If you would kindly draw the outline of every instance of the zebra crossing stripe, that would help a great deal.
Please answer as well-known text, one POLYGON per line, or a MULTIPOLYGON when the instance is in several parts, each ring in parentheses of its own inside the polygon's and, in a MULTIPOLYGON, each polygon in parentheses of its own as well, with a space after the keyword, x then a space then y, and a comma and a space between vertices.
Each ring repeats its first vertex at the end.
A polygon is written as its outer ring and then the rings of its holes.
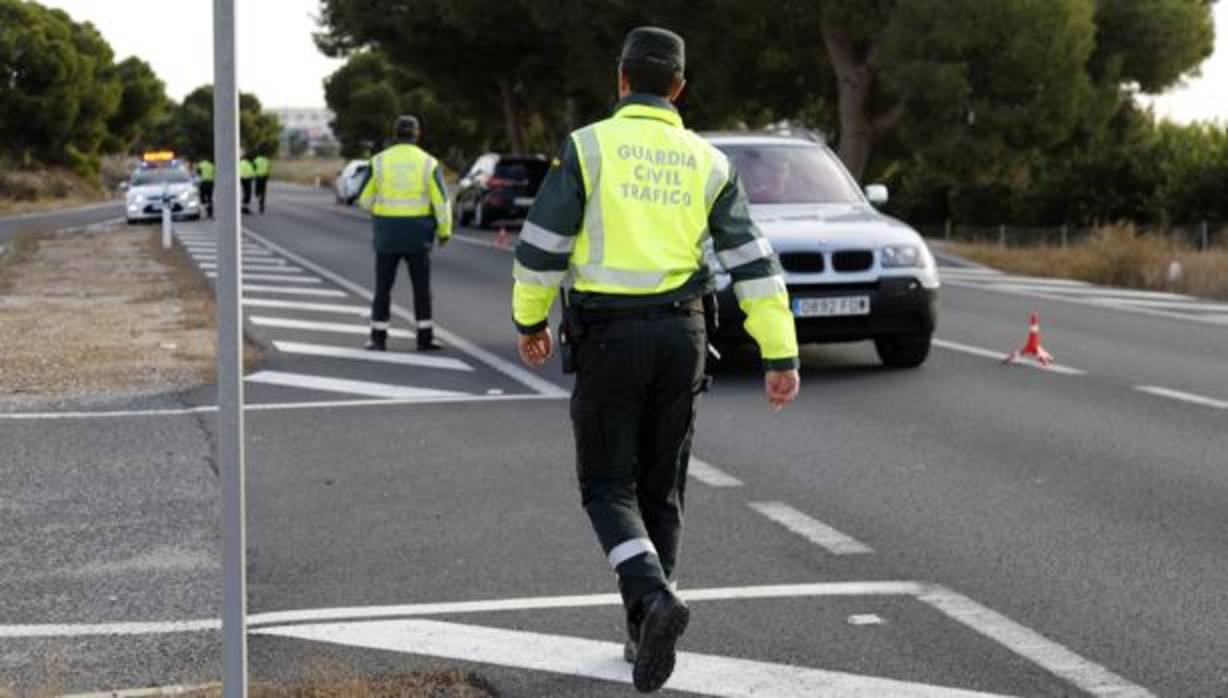
POLYGON ((302 296, 343 298, 347 297, 346 293, 342 291, 334 289, 326 289, 291 287, 285 287, 257 284, 245 284, 242 289, 246 292, 280 294, 302 296))
POLYGON ((474 371, 473 367, 463 361, 454 358, 395 352, 378 352, 327 345, 276 340, 272 343, 277 350, 283 353, 354 360, 470 372, 474 371))
MULTIPOLYGON (((357 335, 368 335, 370 330, 369 326, 343 323, 309 321, 286 318, 262 316, 253 316, 248 319, 253 325, 286 329, 326 332, 357 335)), ((394 328, 387 331, 391 337, 404 338, 415 338, 417 334, 394 328)))
POLYGON ((247 377, 246 381, 252 383, 300 388, 325 392, 341 393, 402 400, 413 399, 421 399, 425 400, 443 398, 468 397, 468 393, 383 383, 335 378, 324 376, 276 371, 260 371, 247 377))
POLYGON ((352 315, 363 317, 369 314, 369 308, 363 306, 293 301, 272 299, 250 298, 244 298, 242 302, 244 306, 308 311, 352 315))

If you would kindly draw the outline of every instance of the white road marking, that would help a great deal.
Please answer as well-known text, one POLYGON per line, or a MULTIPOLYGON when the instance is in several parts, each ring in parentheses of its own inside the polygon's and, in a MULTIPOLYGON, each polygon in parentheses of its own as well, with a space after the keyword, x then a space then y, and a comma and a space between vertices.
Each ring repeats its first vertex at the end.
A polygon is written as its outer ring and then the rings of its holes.
MULTIPOLYGON (((931 341, 932 345, 945 349, 975 356, 992 359, 1001 362, 1006 357, 1007 353, 946 340, 934 338, 931 341)), ((1087 375, 1087 371, 1059 364, 1044 366, 1031 361, 1022 361, 1014 365, 1026 366, 1049 372, 1075 376, 1087 375)))
POLYGON ((277 350, 285 353, 404 365, 472 372, 474 368, 460 359, 394 352, 379 352, 325 345, 275 340, 273 344, 277 350))
POLYGON ((884 619, 876 614, 852 614, 847 619, 847 624, 854 626, 859 626, 882 625, 886 623, 884 619))
MULTIPOLYGON (((323 281, 320 278, 286 275, 247 273, 242 274, 244 280, 269 281, 289 283, 319 284, 323 281)), ((207 278, 217 278, 217 272, 211 271, 206 271, 205 274, 207 278)))
POLYGON ((1228 318, 1221 319, 1211 315, 1194 315, 1152 308, 1140 307, 1127 304, 1107 304, 1072 295, 1060 295, 1064 292, 1053 291, 1045 292, 1034 290, 1023 290, 999 287, 992 284, 975 283, 956 280, 943 284, 951 286, 975 289, 1019 297, 1057 301, 1103 309, 1108 309, 1142 315, 1197 323, 1222 328, 1228 324, 1228 318))
POLYGON ((1038 286, 1043 287, 1054 287, 1062 289, 1074 289, 1093 288, 1092 284, 1080 280, 1049 277, 1035 277, 1000 274, 991 275, 977 274, 973 275, 957 274, 940 274, 940 279, 945 276, 956 280, 980 283, 987 285, 1014 285, 1026 287, 1038 286))
POLYGON ((323 376, 277 371, 260 371, 246 377, 246 382, 299 388, 327 392, 343 393, 397 399, 412 399, 450 397, 458 397, 468 395, 463 392, 430 389, 366 381, 334 378, 323 376))
POLYGON ((246 284, 242 287, 245 292, 271 293, 304 296, 346 298, 347 294, 342 291, 334 289, 326 289, 291 287, 281 287, 268 285, 246 284))
POLYGON ((789 530, 822 547, 831 553, 836 555, 873 553, 872 548, 782 502, 750 502, 750 507, 789 530))
MULTIPOLYGON (((444 342, 537 392, 543 395, 553 397, 562 397, 568 395, 567 391, 553 383, 437 325, 434 334, 444 342)), ((250 230, 246 233, 272 250, 331 281, 339 286, 364 299, 371 300, 374 295, 354 282, 283 247, 250 230)), ((393 304, 392 309, 393 314, 409 321, 414 322, 414 316, 399 304, 393 304)))
POLYGON ((1213 313, 1228 312, 1228 304, 1222 304, 1193 301, 1194 302, 1157 299, 1124 299, 1120 300, 1114 299, 1112 303, 1120 303, 1151 308, 1155 308, 1213 313))
POLYGON ((1197 405, 1219 409, 1228 409, 1228 401, 1213 398, 1183 391, 1158 386, 1142 385, 1137 385, 1134 390, 1154 395, 1197 405))
POLYGON ((718 469, 706 462, 692 456, 689 461, 688 470, 689 476, 711 487, 722 488, 728 488, 739 487, 743 485, 742 481, 718 469))
MULTIPOLYGON (((298 275, 304 272, 301 268, 289 265, 281 264, 256 263, 245 261, 243 265, 244 272, 259 273, 282 273, 298 275)), ((198 265, 201 269, 208 270, 217 270, 217 262, 203 262, 198 265)))
MULTIPOLYGON (((553 400, 564 399, 568 396, 543 395, 536 393, 523 394, 467 395, 456 397, 394 399, 368 399, 257 403, 247 403, 244 408, 245 412, 271 412, 318 409, 329 410, 348 408, 388 407, 483 402, 553 400)), ((188 408, 177 408, 111 411, 0 413, 0 421, 45 421, 83 419, 112 419, 150 417, 173 417, 212 413, 218 410, 213 404, 188 408)))
POLYGON ((370 311, 369 307, 328 303, 320 303, 254 298, 244 297, 242 301, 243 305, 253 307, 286 309, 352 315, 363 317, 367 316, 370 311))
POLYGON ((946 615, 1092 695, 1116 698, 1155 698, 1150 691, 1090 661, 1036 632, 962 595, 942 587, 932 586, 917 597, 946 615))
MULTIPOLYGON (((370 331, 369 326, 344 323, 322 322, 262 316, 250 316, 249 320, 253 325, 270 327, 359 335, 368 335, 370 331)), ((416 334, 408 331, 395 328, 390 328, 389 336, 399 338, 416 338, 416 334)))
MULTIPOLYGON (((1089 297, 1121 299, 1141 298, 1148 299, 1197 302, 1198 299, 1191 296, 1165 292, 1125 289, 1095 286, 1083 288, 1074 288, 1048 289, 1058 292, 1084 297, 1089 297)), ((1014 290, 1042 290, 1035 286, 1016 284, 993 284, 998 288, 1014 290)))
POLYGON ((195 694, 220 688, 223 684, 217 683, 208 683, 196 685, 172 685, 98 692, 61 695, 61 698, 145 698, 182 695, 190 693, 195 694))
POLYGON ((957 275, 986 276, 1003 275, 1003 272, 989 267, 966 267, 948 266, 939 264, 937 268, 941 275, 957 275))
MULTIPOLYGON (((487 664, 630 684, 632 667, 622 659, 622 645, 611 642, 429 620, 388 620, 353 623, 293 626, 255 630, 259 634, 487 664)), ((819 695, 836 698, 874 695, 904 698, 968 698, 994 695, 972 691, 796 666, 679 651, 676 667, 666 686, 671 690, 720 697, 772 696, 776 698, 808 698, 819 695)))
MULTIPOLYGON (((866 581, 691 589, 678 592, 687 602, 788 598, 812 598, 862 596, 912 596, 966 626, 1093 695, 1117 698, 1150 698, 1152 693, 1029 629, 956 592, 941 586, 911 581, 866 581)), ((285 624, 475 613, 623 605, 618 593, 384 606, 292 610, 252 614, 247 617, 251 629, 285 624)), ((207 619, 141 623, 22 625, 0 625, 0 638, 69 637, 193 632, 219 630, 221 621, 207 619)))

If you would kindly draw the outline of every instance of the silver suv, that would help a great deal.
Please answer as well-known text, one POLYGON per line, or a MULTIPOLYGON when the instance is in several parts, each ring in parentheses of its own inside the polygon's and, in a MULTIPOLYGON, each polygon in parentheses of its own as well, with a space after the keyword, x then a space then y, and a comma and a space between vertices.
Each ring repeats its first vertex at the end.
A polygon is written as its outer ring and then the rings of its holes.
MULTIPOLYGON (((703 136, 728 156, 741 178, 750 199, 750 213, 781 259, 800 343, 873 341, 881 362, 890 367, 917 367, 927 358, 936 320, 936 292, 940 285, 934 257, 918 233, 906 224, 876 211, 873 205, 887 202, 887 188, 871 184, 864 193, 828 146, 803 138, 751 133, 708 133, 703 136)), ((720 292, 721 328, 718 341, 744 340, 743 317, 730 286, 729 274, 710 256, 720 292)))

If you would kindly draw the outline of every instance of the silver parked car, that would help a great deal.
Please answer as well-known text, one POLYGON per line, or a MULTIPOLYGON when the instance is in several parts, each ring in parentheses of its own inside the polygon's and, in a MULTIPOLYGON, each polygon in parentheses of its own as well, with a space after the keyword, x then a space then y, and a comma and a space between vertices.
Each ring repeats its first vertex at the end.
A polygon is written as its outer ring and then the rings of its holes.
MULTIPOLYGON (((800 342, 817 343, 872 340, 884 365, 895 367, 915 367, 926 361, 936 321, 936 294, 940 284, 934 258, 919 234, 907 224, 878 212, 873 205, 887 202, 887 187, 872 184, 863 192, 835 154, 823 144, 803 138, 751 133, 710 133, 704 137, 728 156, 741 178, 750 200, 750 213, 781 259, 800 342)), ((710 259, 720 288, 721 336, 728 341, 744 338, 743 320, 727 274, 713 255, 710 259)))
POLYGON ((141 167, 132 173, 126 192, 126 216, 128 223, 133 224, 142 221, 161 219, 164 204, 171 207, 172 215, 177 219, 200 219, 202 210, 198 189, 189 171, 181 165, 141 167))
POLYGON ((336 201, 346 205, 353 205, 358 198, 365 183, 370 166, 367 160, 352 160, 339 172, 335 179, 334 186, 336 201))

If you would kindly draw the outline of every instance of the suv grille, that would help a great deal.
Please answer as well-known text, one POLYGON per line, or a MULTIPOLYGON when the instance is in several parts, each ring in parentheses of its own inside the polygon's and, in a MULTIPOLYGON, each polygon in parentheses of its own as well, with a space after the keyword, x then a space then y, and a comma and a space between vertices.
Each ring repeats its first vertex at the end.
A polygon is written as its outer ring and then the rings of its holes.
POLYGON ((825 266, 822 253, 787 252, 779 255, 782 267, 787 271, 797 273, 823 273, 825 266))
POLYGON ((833 268, 839 272, 855 272, 864 271, 870 268, 873 263, 873 254, 870 250, 836 251, 832 256, 832 260, 833 268))

